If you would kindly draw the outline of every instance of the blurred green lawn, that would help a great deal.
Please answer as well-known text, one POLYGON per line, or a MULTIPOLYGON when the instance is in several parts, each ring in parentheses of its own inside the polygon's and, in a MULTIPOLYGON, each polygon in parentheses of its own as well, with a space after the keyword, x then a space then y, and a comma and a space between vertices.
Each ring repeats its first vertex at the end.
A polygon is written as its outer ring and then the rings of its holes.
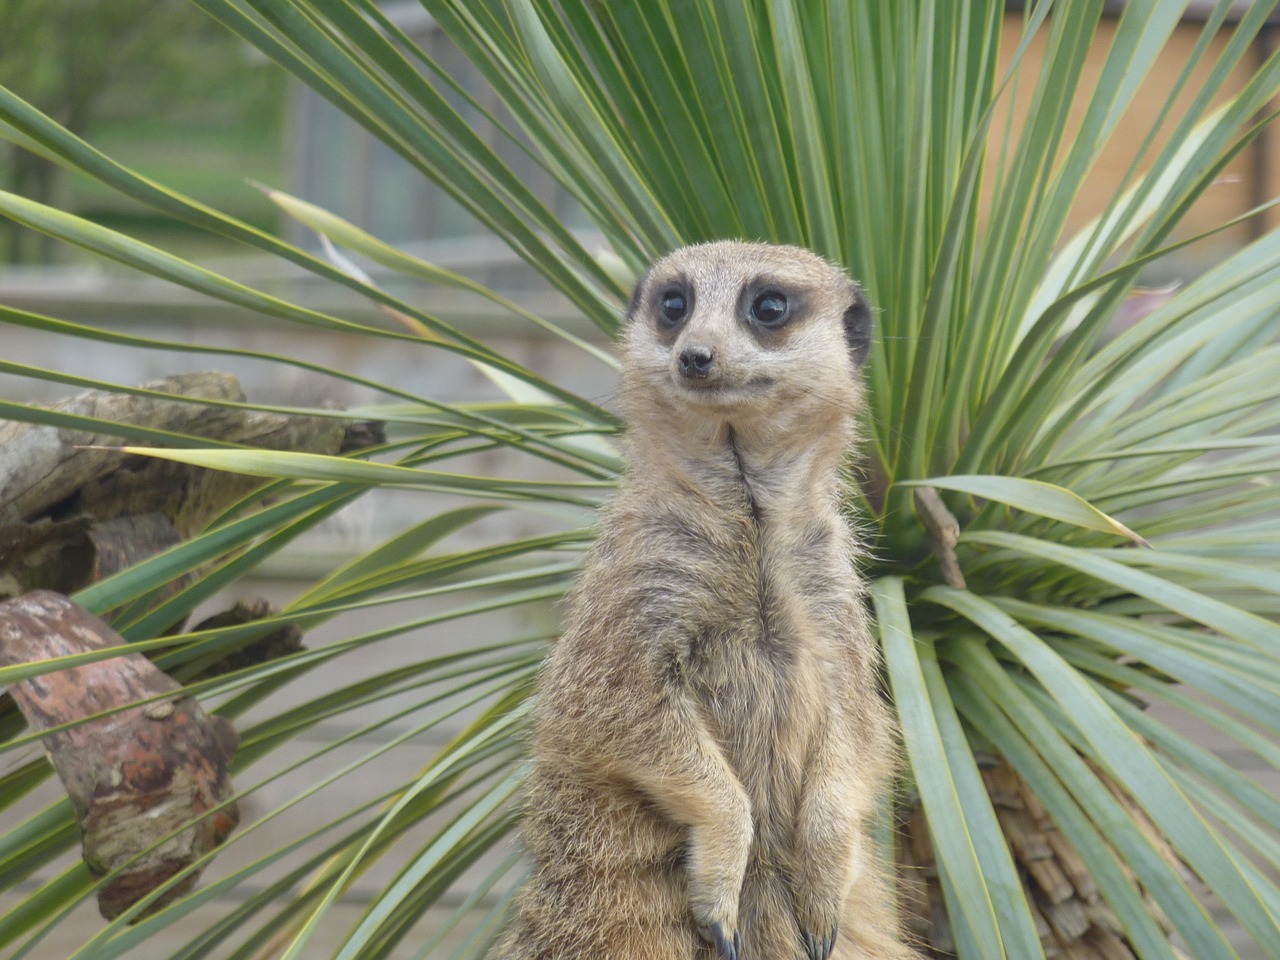
MULTIPOLYGON (((116 122, 95 131, 90 140, 106 154, 147 177, 266 230, 276 231, 279 212, 250 181, 281 187, 286 184, 286 167, 279 123, 273 132, 260 125, 216 125, 166 117, 116 122)), ((235 245, 155 214, 147 208, 89 178, 77 175, 69 183, 69 208, 80 215, 181 256, 198 258, 239 250, 235 245)))

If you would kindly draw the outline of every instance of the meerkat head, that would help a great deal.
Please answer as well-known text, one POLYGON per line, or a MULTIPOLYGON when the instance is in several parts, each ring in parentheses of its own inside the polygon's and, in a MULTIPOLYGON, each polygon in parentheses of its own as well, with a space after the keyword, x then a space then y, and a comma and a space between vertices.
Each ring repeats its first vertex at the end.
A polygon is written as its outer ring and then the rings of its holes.
POLYGON ((637 285, 628 311, 624 343, 624 394, 631 419, 673 418, 676 422, 719 421, 737 429, 768 423, 777 430, 792 431, 799 425, 819 426, 852 417, 861 402, 860 373, 871 343, 871 312, 857 284, 843 271, 809 250, 786 246, 724 241, 685 247, 657 261, 637 285))

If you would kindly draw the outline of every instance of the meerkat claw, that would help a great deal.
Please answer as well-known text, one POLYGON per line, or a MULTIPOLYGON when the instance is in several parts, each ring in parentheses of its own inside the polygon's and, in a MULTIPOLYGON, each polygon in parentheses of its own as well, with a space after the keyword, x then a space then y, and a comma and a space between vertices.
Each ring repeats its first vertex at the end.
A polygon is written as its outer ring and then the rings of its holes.
POLYGON ((721 923, 717 921, 707 926, 700 928, 701 935, 715 946, 717 953, 717 960, 739 960, 741 953, 741 940, 740 933, 735 931, 731 939, 727 936, 721 923))
POLYGON ((820 938, 809 930, 802 931, 809 960, 828 960, 835 946, 838 932, 838 925, 832 927, 826 937, 820 938))

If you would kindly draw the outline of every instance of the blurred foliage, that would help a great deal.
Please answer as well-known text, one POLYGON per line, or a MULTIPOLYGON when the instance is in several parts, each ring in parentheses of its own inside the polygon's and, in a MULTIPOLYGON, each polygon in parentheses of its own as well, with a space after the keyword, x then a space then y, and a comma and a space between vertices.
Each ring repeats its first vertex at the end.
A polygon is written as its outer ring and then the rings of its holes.
MULTIPOLYGON (((215 203, 224 193, 201 190, 200 170, 237 168, 247 176, 261 176, 277 168, 284 103, 284 72, 268 62, 251 60, 248 46, 212 21, 187 0, 113 0, 103 3, 80 0, 0 0, 0 81, 77 136, 92 136, 124 161, 215 203)), ((94 189, 89 180, 68 176, 41 152, 6 143, 0 150, 0 187, 41 202, 54 202, 103 222, 122 223, 142 217, 145 229, 158 224, 139 204, 121 203, 118 195, 94 189)), ((47 239, 8 225, 0 235, 0 262, 50 261, 56 247, 47 239)), ((235 207, 241 215, 263 214, 269 207, 246 190, 235 207)))

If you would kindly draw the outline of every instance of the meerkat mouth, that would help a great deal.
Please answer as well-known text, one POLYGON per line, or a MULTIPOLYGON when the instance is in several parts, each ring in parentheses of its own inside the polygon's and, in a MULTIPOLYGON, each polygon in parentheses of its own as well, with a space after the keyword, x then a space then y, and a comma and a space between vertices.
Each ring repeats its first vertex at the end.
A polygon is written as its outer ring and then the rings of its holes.
POLYGON ((719 381, 713 382, 680 380, 676 381, 682 392, 696 402, 715 405, 732 404, 757 397, 774 387, 775 379, 767 377, 758 377, 744 382, 731 382, 719 381))

